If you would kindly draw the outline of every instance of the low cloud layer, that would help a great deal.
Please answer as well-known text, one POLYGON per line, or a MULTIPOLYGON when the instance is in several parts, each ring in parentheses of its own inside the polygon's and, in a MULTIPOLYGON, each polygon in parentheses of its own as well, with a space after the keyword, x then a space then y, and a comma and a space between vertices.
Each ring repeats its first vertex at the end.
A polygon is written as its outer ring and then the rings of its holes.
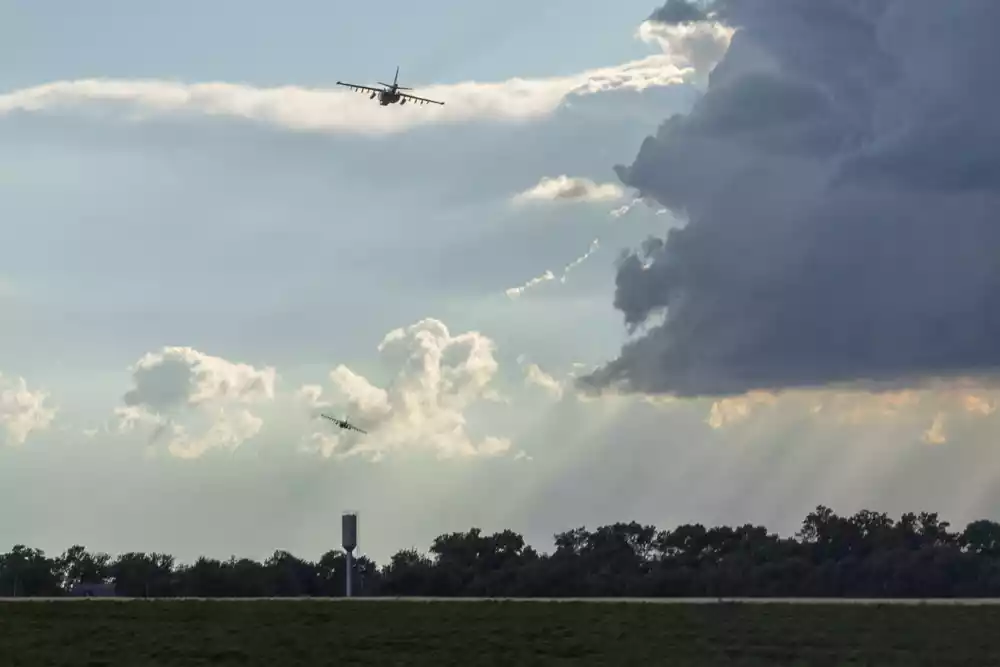
MULTIPOLYGON (((58 81, 0 94, 0 116, 17 113, 94 113, 134 122, 156 119, 207 116, 237 118, 291 130, 379 135, 398 133, 423 125, 481 120, 518 121, 537 119, 555 112, 568 96, 581 96, 616 90, 639 90, 694 81, 699 74, 689 60, 686 48, 672 49, 668 43, 656 41, 669 51, 620 65, 593 69, 569 76, 530 79, 516 78, 500 82, 467 82, 439 85, 410 82, 417 94, 447 102, 443 107, 408 105, 388 110, 377 110, 377 103, 348 89, 324 89, 293 86, 261 88, 250 85, 222 82, 186 83, 162 80, 139 80, 95 79, 58 81)), ((372 82, 356 81, 365 86, 372 82)))
POLYGON ((620 185, 613 183, 599 183, 587 178, 562 175, 555 177, 544 177, 535 186, 514 196, 513 201, 517 204, 526 204, 534 202, 607 202, 617 200, 624 196, 624 190, 620 185))
POLYGON ((718 19, 737 30, 704 95, 689 115, 671 117, 643 145, 632 166, 617 168, 621 181, 686 218, 688 224, 622 258, 618 271, 615 303, 630 328, 649 327, 645 334, 625 346, 618 358, 583 380, 586 387, 651 393, 727 395, 749 391, 838 384, 914 385, 933 377, 989 376, 1000 367, 1000 230, 995 215, 1000 205, 1000 95, 991 83, 1000 50, 993 28, 1000 23, 1000 3, 925 0, 833 1, 715 2, 718 19), (665 313, 662 324, 649 323, 665 313))
POLYGON ((854 426, 871 429, 882 426, 894 428, 897 438, 932 445, 949 444, 952 430, 968 432, 972 425, 987 424, 991 431, 995 429, 997 408, 1000 404, 1000 390, 968 379, 930 381, 924 387, 874 393, 859 391, 820 390, 779 394, 760 391, 749 392, 744 395, 719 399, 713 402, 704 422, 714 430, 723 430, 765 424, 775 424, 805 417, 825 432, 839 426, 854 426))
POLYGON ((48 394, 44 391, 30 389, 24 378, 11 378, 0 375, 0 444, 15 445, 23 445, 32 433, 46 430, 55 418, 56 410, 49 402, 48 394))

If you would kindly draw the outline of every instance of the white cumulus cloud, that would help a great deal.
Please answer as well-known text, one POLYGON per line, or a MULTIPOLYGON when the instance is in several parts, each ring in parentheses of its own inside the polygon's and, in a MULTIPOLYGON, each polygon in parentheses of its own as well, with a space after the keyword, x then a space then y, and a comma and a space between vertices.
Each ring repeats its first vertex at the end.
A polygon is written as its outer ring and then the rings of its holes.
POLYGON ((161 351, 148 353, 131 367, 133 386, 123 397, 123 405, 116 410, 118 431, 127 432, 142 428, 149 429, 151 443, 165 442, 169 452, 178 457, 195 458, 214 448, 233 450, 261 431, 263 420, 248 410, 251 405, 274 401, 276 372, 272 367, 259 368, 209 355, 189 347, 164 347, 161 351))
POLYGON ((24 378, 6 378, 0 373, 0 424, 5 434, 0 440, 7 444, 18 445, 24 444, 31 433, 47 429, 55 418, 56 410, 47 405, 48 394, 40 390, 30 390, 24 378))
POLYGON ((564 174, 556 177, 544 177, 534 186, 515 195, 512 200, 516 204, 521 205, 534 202, 604 202, 618 200, 624 196, 624 189, 619 185, 612 183, 606 183, 600 184, 590 179, 581 177, 571 177, 564 174))
POLYGON ((698 83, 705 83, 709 74, 722 58, 728 49, 735 30, 730 27, 714 21, 700 21, 675 24, 668 24, 656 21, 644 21, 638 28, 636 36, 644 42, 658 45, 675 65, 695 73, 698 83))
POLYGON ((350 421, 369 433, 365 434, 339 430, 331 423, 317 424, 318 430, 306 437, 305 447, 327 456, 365 455, 376 461, 391 452, 431 450, 440 458, 499 455, 508 452, 512 443, 506 438, 489 435, 478 439, 469 433, 466 413, 479 404, 498 399, 490 385, 498 370, 494 342, 479 332, 472 331, 453 335, 444 323, 428 317, 410 326, 390 331, 378 347, 382 363, 393 375, 384 388, 341 364, 330 373, 330 392, 315 384, 302 387, 297 394, 315 418, 323 411, 350 421))
POLYGON ((523 370, 525 377, 525 383, 530 386, 535 386, 540 388, 557 400, 562 398, 565 390, 564 384, 548 373, 543 370, 538 364, 527 362, 523 356, 517 359, 523 370))
POLYGON ((161 351, 144 355, 132 368, 134 387, 123 397, 126 405, 146 408, 154 412, 168 412, 184 406, 196 406, 220 400, 230 400, 242 402, 255 402, 274 399, 276 372, 273 368, 256 369, 252 366, 205 354, 189 347, 164 347, 161 351))

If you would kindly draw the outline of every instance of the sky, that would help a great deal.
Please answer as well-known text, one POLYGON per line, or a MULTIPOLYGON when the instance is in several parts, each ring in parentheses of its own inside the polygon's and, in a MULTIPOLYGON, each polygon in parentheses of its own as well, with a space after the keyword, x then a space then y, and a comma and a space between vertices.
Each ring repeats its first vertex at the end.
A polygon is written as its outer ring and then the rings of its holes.
POLYGON ((992 217, 1000 188, 994 87, 989 86, 992 4, 837 0, 820 10, 804 1, 618 3, 401 3, 177 1, 150 6, 118 1, 5 0, 0 10, 0 319, 0 546, 24 543, 56 554, 75 543, 106 552, 167 551, 188 563, 200 555, 266 557, 281 548, 311 559, 339 545, 340 512, 358 511, 360 551, 380 561, 452 530, 513 528, 544 551, 557 531, 632 519, 665 527, 686 523, 756 523, 789 535, 819 503, 837 510, 937 511, 956 524, 1000 514, 995 381, 999 240, 992 217), (387 108, 334 84, 389 81, 398 64, 401 83, 446 105, 387 108), (323 411, 357 422, 368 435, 337 432, 323 411))

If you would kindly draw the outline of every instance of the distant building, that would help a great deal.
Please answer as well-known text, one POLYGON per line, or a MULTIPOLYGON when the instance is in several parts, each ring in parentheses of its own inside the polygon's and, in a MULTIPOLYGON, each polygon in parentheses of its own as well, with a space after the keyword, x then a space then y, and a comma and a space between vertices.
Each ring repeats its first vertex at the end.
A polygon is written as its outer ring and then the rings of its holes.
POLYGON ((70 590, 69 595, 76 597, 116 597, 115 586, 113 583, 79 583, 70 590))

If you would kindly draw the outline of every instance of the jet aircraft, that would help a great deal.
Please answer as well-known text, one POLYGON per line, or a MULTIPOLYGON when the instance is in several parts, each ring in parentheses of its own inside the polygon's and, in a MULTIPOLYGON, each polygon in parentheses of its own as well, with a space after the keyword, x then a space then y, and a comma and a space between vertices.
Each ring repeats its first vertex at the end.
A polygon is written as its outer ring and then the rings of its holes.
POLYGON ((398 86, 399 67, 397 66, 394 81, 391 85, 381 82, 377 82, 385 88, 381 89, 361 85, 338 81, 336 83, 358 92, 369 93, 369 100, 378 97, 381 107, 397 103, 402 105, 409 101, 421 105, 426 103, 444 105, 444 102, 433 100, 399 92, 403 90, 412 90, 412 88, 398 86))
POLYGON ((359 432, 363 434, 367 434, 367 432, 350 423, 346 420, 342 420, 325 414, 321 414, 321 416, 333 422, 338 426, 343 429, 348 430, 353 430, 359 432))

